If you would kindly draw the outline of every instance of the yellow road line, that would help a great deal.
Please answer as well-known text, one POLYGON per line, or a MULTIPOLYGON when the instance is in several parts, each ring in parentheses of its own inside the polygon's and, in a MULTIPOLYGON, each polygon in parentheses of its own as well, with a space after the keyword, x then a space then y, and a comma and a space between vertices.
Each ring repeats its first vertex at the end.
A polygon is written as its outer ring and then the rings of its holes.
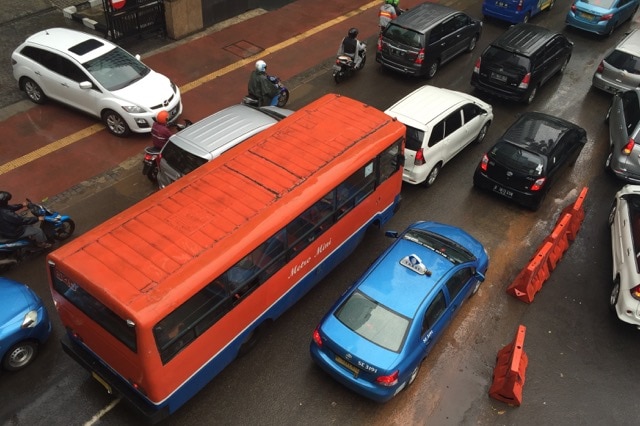
MULTIPOLYGON (((253 56, 243 59, 186 84, 180 87, 181 92, 184 94, 206 83, 240 68, 252 62, 257 55, 264 56, 277 52, 295 43, 310 37, 330 27, 338 24, 371 8, 380 4, 380 0, 376 0, 351 11, 344 15, 319 25, 303 33, 268 48, 253 56)), ((7 163, 0 165, 0 175, 4 174, 45 156, 65 147, 71 145, 104 129, 104 126, 100 124, 95 124, 31 152, 7 163)))

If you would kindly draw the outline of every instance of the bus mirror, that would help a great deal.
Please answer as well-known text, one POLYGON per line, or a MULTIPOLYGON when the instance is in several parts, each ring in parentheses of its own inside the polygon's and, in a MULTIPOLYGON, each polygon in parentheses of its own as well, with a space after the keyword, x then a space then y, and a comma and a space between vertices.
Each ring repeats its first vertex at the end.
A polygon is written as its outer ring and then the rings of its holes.
POLYGON ((132 328, 136 327, 135 326, 135 322, 129 319, 127 319, 126 322, 127 326, 131 327, 132 328))
POLYGON ((394 238, 398 238, 398 234, 399 235, 397 231, 386 231, 385 234, 386 237, 394 238))

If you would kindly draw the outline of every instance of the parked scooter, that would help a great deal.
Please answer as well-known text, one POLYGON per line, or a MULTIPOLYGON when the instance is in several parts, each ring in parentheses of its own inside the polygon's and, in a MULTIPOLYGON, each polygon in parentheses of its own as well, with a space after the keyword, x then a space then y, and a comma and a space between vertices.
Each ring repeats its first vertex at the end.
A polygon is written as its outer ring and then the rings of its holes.
POLYGON ((338 55, 335 63, 333 66, 333 77, 336 83, 339 83, 350 77, 352 74, 364 67, 366 60, 366 45, 362 43, 363 47, 360 53, 362 59, 358 67, 353 58, 347 55, 338 55))
MULTIPOLYGON (((44 218, 40 225, 49 243, 66 240, 72 235, 75 229, 75 223, 69 216, 60 214, 49 209, 43 205, 34 203, 27 199, 27 207, 34 216, 43 216, 44 218)), ((25 259, 31 254, 43 252, 44 248, 37 247, 36 243, 31 238, 12 239, 8 239, 0 237, 0 271, 4 271, 15 265, 25 259)))
MULTIPOLYGON (((278 88, 278 100, 276 105, 282 108, 287 104, 289 97, 289 93, 288 89, 284 86, 279 78, 275 76, 267 76, 272 83, 278 88)), ((259 105, 259 100, 248 93, 243 99, 241 103, 246 105, 258 107, 259 105)))
MULTIPOLYGON (((155 146, 147 146, 145 149, 143 159, 143 165, 142 174, 148 177, 151 182, 156 183, 161 156, 161 150, 163 149, 155 146)), ((178 123, 170 124, 170 127, 176 127, 179 131, 193 124, 190 120, 186 119, 185 118, 184 123, 178 123)))

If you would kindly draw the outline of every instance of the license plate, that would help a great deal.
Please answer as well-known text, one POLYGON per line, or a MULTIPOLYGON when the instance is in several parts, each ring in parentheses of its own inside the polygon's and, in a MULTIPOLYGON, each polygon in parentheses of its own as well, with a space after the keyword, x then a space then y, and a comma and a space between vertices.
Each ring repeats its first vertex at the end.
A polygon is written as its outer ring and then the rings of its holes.
POLYGON ((343 366, 353 373, 355 378, 357 378, 360 370, 355 366, 338 356, 335 356, 335 361, 339 364, 343 366))
POLYGON ((113 392, 111 386, 101 377, 98 374, 94 372, 92 372, 92 377, 97 381, 107 390, 108 394, 112 394, 113 392))
POLYGON ((493 190, 495 192, 508 198, 512 198, 513 196, 513 192, 498 185, 494 185, 493 190))
POLYGON ((498 1, 497 3, 496 1, 496 6, 504 8, 508 7, 507 3, 498 1))
POLYGON ((498 74, 494 72, 491 72, 491 78, 497 80, 501 82, 506 82, 508 77, 501 74, 498 74))
POLYGON ((402 57, 403 55, 404 57, 404 52, 400 50, 392 48, 390 48, 390 53, 394 55, 402 57))
POLYGON ((586 20, 590 21, 594 19, 594 15, 584 12, 579 12, 579 16, 586 20))

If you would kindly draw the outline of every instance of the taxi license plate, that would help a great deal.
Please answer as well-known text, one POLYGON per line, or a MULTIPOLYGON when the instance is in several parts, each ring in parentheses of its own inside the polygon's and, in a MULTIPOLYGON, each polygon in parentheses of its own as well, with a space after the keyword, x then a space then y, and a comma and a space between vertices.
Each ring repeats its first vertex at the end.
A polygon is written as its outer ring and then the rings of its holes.
POLYGON ((513 196, 513 192, 498 185, 494 185, 493 190, 495 192, 508 198, 512 198, 513 196))
POLYGON ((94 372, 92 372, 92 377, 97 381, 107 390, 108 394, 112 394, 113 392, 112 387, 101 377, 96 373, 94 372))
POLYGON ((491 72, 491 78, 497 80, 501 82, 505 82, 507 81, 507 77, 501 74, 498 74, 494 72, 491 72))
POLYGON ((342 358, 336 355, 335 360, 338 364, 339 364, 343 366, 353 373, 355 378, 357 378, 360 370, 356 367, 342 358))
POLYGON ((591 21, 594 19, 594 15, 584 12, 579 12, 579 16, 586 20, 591 21))

